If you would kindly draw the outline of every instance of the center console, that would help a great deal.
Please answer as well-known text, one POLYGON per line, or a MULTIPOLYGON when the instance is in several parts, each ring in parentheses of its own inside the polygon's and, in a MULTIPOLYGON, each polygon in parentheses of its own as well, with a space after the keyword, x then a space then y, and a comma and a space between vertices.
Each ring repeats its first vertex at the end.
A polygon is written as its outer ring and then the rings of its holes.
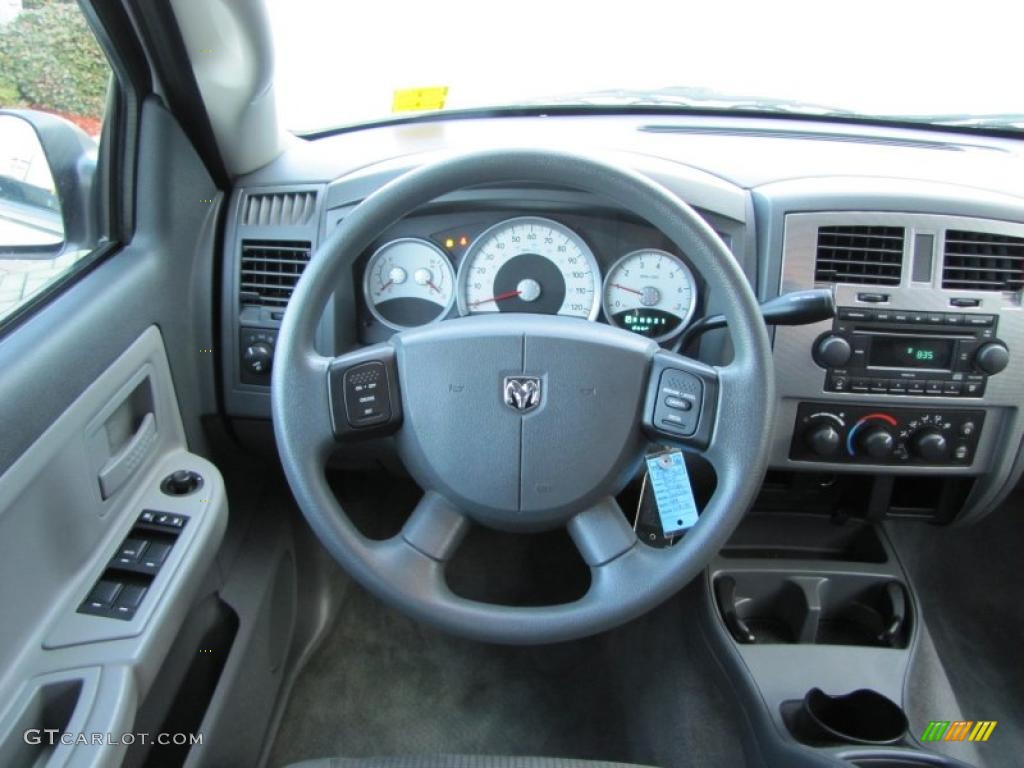
POLYGON ((1024 225, 990 219, 916 213, 843 211, 779 213, 778 248, 771 255, 778 267, 780 294, 821 286, 832 289, 838 309, 835 319, 813 325, 778 327, 773 338, 779 408, 771 448, 771 469, 836 475, 871 472, 876 478, 894 478, 899 492, 915 477, 932 486, 961 478, 974 481, 962 513, 966 518, 991 508, 1015 473, 1024 430, 1020 412, 1024 359, 1024 313, 1021 308, 1021 289, 1024 284, 1024 225))

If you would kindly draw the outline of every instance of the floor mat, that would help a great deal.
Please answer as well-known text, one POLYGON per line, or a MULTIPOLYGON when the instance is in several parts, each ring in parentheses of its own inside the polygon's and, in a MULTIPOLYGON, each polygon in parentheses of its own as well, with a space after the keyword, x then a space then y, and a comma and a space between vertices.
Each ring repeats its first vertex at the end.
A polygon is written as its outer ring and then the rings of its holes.
MULTIPOLYGON (((994 720, 998 722, 988 742, 977 746, 986 768, 1020 765, 1024 748, 1024 664, 1021 657, 1021 645, 1024 638, 1024 603, 1019 599, 1024 590, 1024 571, 1021 566, 1024 543, 1024 495, 1017 493, 981 523, 965 528, 939 528, 915 522, 901 521, 887 523, 887 530, 915 587, 938 654, 966 720, 994 720)), ((934 713, 934 720, 949 719, 940 712, 934 713)))
POLYGON ((735 714, 712 677, 695 632, 687 628, 681 597, 619 630, 581 641, 534 648, 515 648, 487 645, 454 638, 407 619, 358 588, 352 588, 344 602, 336 626, 296 682, 271 755, 270 766, 282 766, 301 759, 334 755, 361 756, 436 753, 470 753, 588 758, 660 765, 669 768, 743 766, 735 714))

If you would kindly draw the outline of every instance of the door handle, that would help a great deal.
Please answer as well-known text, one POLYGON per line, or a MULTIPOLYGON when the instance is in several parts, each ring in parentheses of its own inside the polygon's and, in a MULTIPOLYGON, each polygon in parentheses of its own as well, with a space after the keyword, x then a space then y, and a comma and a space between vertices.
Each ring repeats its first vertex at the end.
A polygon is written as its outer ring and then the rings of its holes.
POLYGON ((98 473, 98 478, 103 500, 108 499, 122 487, 148 458, 157 442, 157 430, 155 417, 152 412, 147 412, 143 418, 137 430, 119 451, 105 463, 98 473))

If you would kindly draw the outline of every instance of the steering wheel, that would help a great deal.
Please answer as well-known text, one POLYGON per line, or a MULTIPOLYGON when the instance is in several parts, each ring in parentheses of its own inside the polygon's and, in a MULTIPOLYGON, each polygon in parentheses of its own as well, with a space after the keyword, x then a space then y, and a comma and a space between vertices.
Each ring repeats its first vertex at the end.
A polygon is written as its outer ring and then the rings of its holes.
POLYGON ((570 640, 617 626, 656 606, 693 579, 721 547, 754 500, 766 468, 774 399, 774 381, 767 333, 748 282, 722 241, 686 203, 646 177, 592 158, 541 150, 474 152, 415 169, 381 187, 353 210, 316 252, 296 288, 279 331, 271 393, 275 435, 284 470, 296 500, 316 535, 341 565, 370 591, 416 618, 456 634, 491 642, 529 644, 570 640), (442 195, 473 185, 520 182, 575 188, 610 198, 658 228, 687 256, 723 306, 735 354, 728 366, 714 367, 662 349, 651 340, 620 329, 575 318, 504 313, 444 321, 398 333, 387 342, 329 359, 314 350, 315 332, 326 303, 345 275, 348 255, 362 252, 396 220, 442 195), (536 607, 517 607, 479 602, 453 594, 445 581, 445 568, 472 521, 503 530, 538 531, 565 526, 592 574, 588 592, 574 602, 536 607), (674 547, 656 549, 640 543, 614 498, 638 470, 652 441, 700 452, 715 468, 718 486, 696 523, 674 547), (348 519, 327 484, 323 467, 337 442, 393 433, 399 457, 425 493, 399 534, 382 542, 365 538, 348 519), (666 397, 682 398, 685 410, 666 406, 666 397))

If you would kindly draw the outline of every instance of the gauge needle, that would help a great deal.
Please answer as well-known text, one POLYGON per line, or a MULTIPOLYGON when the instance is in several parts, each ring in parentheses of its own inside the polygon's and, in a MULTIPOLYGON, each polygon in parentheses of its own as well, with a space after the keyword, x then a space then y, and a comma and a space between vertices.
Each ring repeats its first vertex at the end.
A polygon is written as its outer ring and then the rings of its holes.
POLYGON ((383 292, 385 290, 394 283, 394 280, 389 280, 382 285, 378 290, 379 292, 383 292))
POLYGON ((512 290, 500 294, 493 297, 469 303, 471 307, 490 302, 497 302, 520 295, 522 291, 516 290, 512 290))
POLYGON ((434 292, 439 294, 441 293, 440 289, 436 286, 432 280, 427 280, 427 284, 434 292))
POLYGON ((616 288, 642 296, 644 292, 637 290, 633 289, 617 283, 611 283, 612 286, 616 288))

